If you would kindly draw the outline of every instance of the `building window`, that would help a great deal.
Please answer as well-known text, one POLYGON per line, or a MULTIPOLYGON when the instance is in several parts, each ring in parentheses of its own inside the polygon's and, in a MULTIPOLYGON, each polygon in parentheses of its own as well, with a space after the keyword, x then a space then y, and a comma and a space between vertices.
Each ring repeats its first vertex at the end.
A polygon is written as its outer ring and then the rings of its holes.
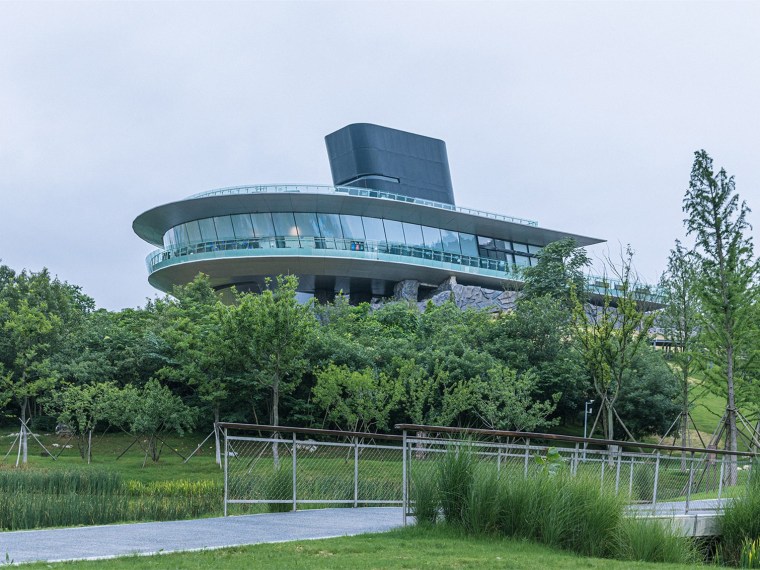
POLYGON ((237 214, 231 216, 231 220, 236 239, 246 239, 254 236, 253 227, 250 215, 248 214, 237 214))
POLYGON ((355 240, 365 240, 365 235, 361 217, 353 215, 340 215, 342 229, 344 238, 355 240))
POLYGON ((406 239, 406 244, 409 246, 424 247, 425 245, 421 227, 420 225, 403 222, 404 235, 406 239))

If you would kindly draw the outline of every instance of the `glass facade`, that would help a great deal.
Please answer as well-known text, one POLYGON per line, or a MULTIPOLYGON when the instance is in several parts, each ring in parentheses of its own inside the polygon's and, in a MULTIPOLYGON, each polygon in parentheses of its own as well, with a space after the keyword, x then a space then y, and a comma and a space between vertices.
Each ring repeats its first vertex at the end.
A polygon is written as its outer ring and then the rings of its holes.
POLYGON ((394 220, 343 214, 276 212, 270 213, 236 214, 191 221, 172 228, 164 236, 164 248, 169 250, 191 245, 213 242, 212 250, 220 247, 234 248, 234 244, 218 243, 246 240, 246 247, 302 247, 335 248, 339 246, 336 240, 351 240, 352 248, 364 252, 365 241, 400 245, 453 255, 494 260, 502 265, 523 267, 535 264, 535 256, 542 248, 536 245, 515 242, 394 220))

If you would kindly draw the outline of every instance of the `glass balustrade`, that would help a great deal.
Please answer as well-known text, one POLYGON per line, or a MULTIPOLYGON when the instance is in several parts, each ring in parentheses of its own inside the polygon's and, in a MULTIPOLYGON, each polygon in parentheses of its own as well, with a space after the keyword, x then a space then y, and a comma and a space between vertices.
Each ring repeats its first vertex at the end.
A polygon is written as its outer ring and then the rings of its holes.
POLYGON ((399 194, 371 189, 346 186, 308 185, 282 184, 242 186, 224 188, 207 191, 192 195, 189 199, 194 199, 217 196, 266 193, 293 193, 344 194, 353 196, 373 198, 403 202, 463 213, 496 220, 538 227, 538 221, 517 217, 493 213, 465 207, 459 207, 449 204, 407 196, 399 194))

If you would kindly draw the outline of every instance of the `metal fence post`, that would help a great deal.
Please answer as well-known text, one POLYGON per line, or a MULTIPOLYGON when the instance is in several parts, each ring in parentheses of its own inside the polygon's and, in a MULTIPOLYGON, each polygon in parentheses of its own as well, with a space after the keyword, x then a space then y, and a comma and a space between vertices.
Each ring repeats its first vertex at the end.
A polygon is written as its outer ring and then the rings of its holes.
POLYGON ((576 443, 573 456, 573 460, 571 465, 572 467, 571 472, 573 476, 577 475, 578 464, 579 460, 579 443, 576 443))
POLYGON ((226 427, 224 429, 224 456, 225 454, 224 461, 224 516, 226 517, 228 514, 228 459, 229 455, 228 450, 228 431, 226 427))
POLYGON ((407 434, 406 430, 403 430, 402 437, 402 508, 402 517, 403 525, 406 526, 407 522, 408 499, 407 478, 407 434))
POLYGON ((721 462, 719 474, 718 500, 719 499, 721 499, 723 483, 725 464, 725 460, 726 456, 724 454, 721 458, 721 462))
POLYGON ((354 508, 358 507, 359 480, 358 478, 359 476, 359 447, 358 436, 353 439, 355 444, 354 449, 354 508))
POLYGON ((694 472, 694 456, 695 454, 692 450, 691 455, 691 461, 689 479, 687 494, 685 506, 685 514, 688 514, 690 502, 690 498, 693 484, 694 472))
POLYGON ((653 496, 652 503, 653 507, 656 505, 658 488, 659 473, 660 461, 660 452, 661 451, 657 450, 656 455, 656 459, 654 479, 653 496))
POLYGON ((631 459, 631 463, 629 477, 629 500, 633 499, 632 498, 632 492, 633 482, 634 472, 635 458, 632 454, 631 459))
POLYGON ((297 448, 296 433, 293 433, 292 446, 292 495, 293 499, 292 510, 295 511, 297 510, 297 448))
POLYGON ((623 450, 621 445, 619 448, 617 464, 616 469, 616 474, 615 491, 617 495, 619 492, 620 474, 621 468, 622 456, 623 450))
POLYGON ((501 446, 497 444, 497 479, 500 475, 501 467, 501 446))
POLYGON ((530 438, 526 438, 525 456, 524 461, 524 478, 528 479, 527 478, 528 474, 528 468, 530 448, 530 438))

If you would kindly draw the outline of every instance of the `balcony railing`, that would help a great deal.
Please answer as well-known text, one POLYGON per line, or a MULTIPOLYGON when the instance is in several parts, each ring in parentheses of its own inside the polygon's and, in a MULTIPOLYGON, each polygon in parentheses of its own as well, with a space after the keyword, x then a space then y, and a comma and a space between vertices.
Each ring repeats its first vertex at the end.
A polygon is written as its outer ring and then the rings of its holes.
POLYGON ((194 199, 215 196, 268 193, 346 194, 352 196, 366 197, 410 203, 472 215, 502 221, 537 227, 539 222, 518 217, 503 215, 465 207, 459 207, 449 204, 407 196, 399 194, 371 189, 346 186, 308 185, 282 184, 260 185, 231 187, 207 191, 190 196, 190 199, 194 199))
POLYGON ((189 257, 199 254, 230 251, 249 251, 250 255, 265 254, 264 250, 279 250, 298 249, 311 251, 316 250, 329 254, 330 250, 356 254, 361 257, 374 257, 378 254, 415 258, 422 265, 431 265, 424 261, 443 263, 493 271, 502 274, 504 279, 521 280, 519 267, 503 261, 452 253, 423 247, 367 240, 354 240, 341 238, 274 236, 266 237, 212 241, 188 244, 166 250, 157 250, 148 255, 146 262, 148 272, 152 273, 168 262, 177 261, 190 261, 189 257))
MULTIPOLYGON (((489 276, 517 282, 523 282, 522 267, 503 261, 442 251, 429 248, 395 243, 339 238, 313 237, 272 236, 264 237, 197 242, 168 249, 156 250, 147 256, 146 263, 149 274, 168 265, 192 261, 193 256, 204 254, 223 257, 227 251, 242 256, 273 255, 271 250, 277 250, 274 255, 287 255, 298 254, 328 256, 333 252, 336 257, 354 256, 359 258, 384 260, 380 256, 395 256, 409 258, 408 262, 423 266, 457 270, 489 276)), ((617 298, 623 291, 622 283, 609 278, 587 276, 587 291, 593 295, 610 295, 617 298)), ((660 303, 661 299, 659 289, 642 283, 632 285, 633 293, 642 301, 660 303)))

